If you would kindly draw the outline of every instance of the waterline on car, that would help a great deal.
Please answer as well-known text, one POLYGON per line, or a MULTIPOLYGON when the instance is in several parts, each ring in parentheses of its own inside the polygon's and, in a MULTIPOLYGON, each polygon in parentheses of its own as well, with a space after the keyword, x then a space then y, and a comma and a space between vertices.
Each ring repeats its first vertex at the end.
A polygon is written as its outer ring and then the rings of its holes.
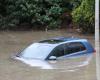
MULTIPOLYGON (((26 59, 26 58, 22 58, 22 57, 20 58, 20 57, 15 57, 14 59, 21 61, 26 64, 29 65, 30 67, 36 67, 40 69, 66 69, 67 71, 70 71, 72 72, 77 70, 77 68, 83 67, 89 64, 93 56, 92 54, 89 54, 89 55, 85 55, 86 59, 84 61, 76 61, 76 62, 74 62, 73 63, 71 62, 70 61, 69 62, 67 61, 66 64, 63 63, 63 65, 59 65, 60 67, 57 67, 55 65, 58 62, 57 60, 50 60, 50 61, 46 61, 46 60, 38 60, 38 59, 26 59), (63 66, 64 65, 64 66, 63 66)), ((80 58, 83 57, 82 55, 81 57, 78 56, 70 58, 70 60, 72 59, 77 59, 77 58, 80 58)), ((62 60, 63 61, 63 60, 62 60)))

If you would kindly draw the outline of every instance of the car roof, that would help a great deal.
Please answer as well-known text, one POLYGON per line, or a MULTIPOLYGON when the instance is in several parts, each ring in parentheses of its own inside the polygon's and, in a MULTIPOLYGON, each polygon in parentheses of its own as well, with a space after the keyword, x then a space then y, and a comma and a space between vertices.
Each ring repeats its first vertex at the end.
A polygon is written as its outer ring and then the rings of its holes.
POLYGON ((52 38, 44 40, 38 42, 38 45, 42 46, 40 47, 44 46, 48 46, 53 47, 53 48, 62 44, 68 43, 71 42, 87 42, 87 40, 86 39, 82 39, 73 37, 55 37, 57 38, 52 38))
POLYGON ((81 38, 76 38, 72 36, 73 37, 62 37, 50 38, 53 39, 65 41, 77 40, 81 38))
POLYGON ((62 43, 63 42, 76 40, 80 40, 80 38, 70 37, 56 37, 54 38, 47 39, 45 40, 39 41, 39 43, 43 43, 54 44, 62 43))

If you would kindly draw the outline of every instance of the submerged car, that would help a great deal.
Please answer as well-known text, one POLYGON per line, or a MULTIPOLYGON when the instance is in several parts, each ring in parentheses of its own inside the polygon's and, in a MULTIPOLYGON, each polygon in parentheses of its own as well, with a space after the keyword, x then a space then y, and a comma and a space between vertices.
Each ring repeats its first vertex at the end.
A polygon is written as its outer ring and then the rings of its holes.
POLYGON ((36 43, 34 43, 29 46, 21 52, 16 55, 16 57, 21 58, 27 59, 31 59, 46 60, 59 60, 66 59, 72 57, 78 56, 87 55, 94 53, 95 51, 91 44, 85 39, 76 38, 72 37, 59 37, 57 38, 52 38, 45 40, 40 41, 36 43))

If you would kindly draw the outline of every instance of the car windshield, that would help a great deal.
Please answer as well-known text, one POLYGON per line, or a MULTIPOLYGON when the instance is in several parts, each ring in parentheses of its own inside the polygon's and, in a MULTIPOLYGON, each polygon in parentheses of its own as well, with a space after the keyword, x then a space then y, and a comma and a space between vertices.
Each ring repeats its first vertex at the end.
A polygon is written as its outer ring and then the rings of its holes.
POLYGON ((25 58, 34 59, 32 58, 36 59, 40 59, 44 60, 49 54, 52 50, 54 48, 52 46, 38 43, 35 43, 31 45, 21 52, 19 56, 25 58))

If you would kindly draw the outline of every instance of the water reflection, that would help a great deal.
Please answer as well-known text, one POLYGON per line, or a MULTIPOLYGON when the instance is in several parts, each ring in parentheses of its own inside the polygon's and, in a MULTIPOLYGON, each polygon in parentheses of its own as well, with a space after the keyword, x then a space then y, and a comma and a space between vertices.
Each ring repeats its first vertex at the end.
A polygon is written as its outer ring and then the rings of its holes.
POLYGON ((88 65, 90 61, 92 58, 93 54, 87 54, 89 55, 84 55, 71 57, 63 60, 53 60, 47 61, 43 60, 29 59, 17 57, 14 58, 17 60, 19 60, 28 65, 32 67, 37 67, 41 69, 65 69, 69 71, 75 71, 78 69, 76 68, 82 67, 88 65))
POLYGON ((42 60, 38 60, 28 59, 20 58, 16 57, 15 59, 19 60, 26 64, 27 64, 32 67, 39 67, 43 69, 53 69, 51 65, 47 62, 42 60))
MULTIPOLYGON (((80 67, 80 65, 79 68, 74 68, 72 69, 70 65, 67 65, 72 63, 70 62, 78 62, 79 65, 79 60, 81 62, 85 60, 85 61, 89 61, 85 58, 77 58, 68 59, 65 61, 57 61, 43 63, 43 65, 46 70, 42 69, 41 70, 41 65, 36 68, 36 66, 31 66, 30 68, 29 64, 23 64, 19 61, 17 60, 13 60, 12 61, 11 56, 18 52, 24 48, 28 45, 34 42, 38 42, 37 41, 46 39, 59 36, 66 36, 64 37, 72 36, 82 38, 88 39, 91 43, 93 46, 94 44, 94 39, 93 35, 85 35, 74 33, 74 31, 71 33, 65 30, 62 30, 58 31, 48 31, 47 33, 43 31, 30 31, 8 32, 0 32, 0 80, 41 80, 67 80, 65 79, 72 80, 96 80, 95 71, 95 57, 91 58, 87 66, 80 67), (49 70, 45 68, 45 65, 49 65, 49 68, 54 68, 49 70), (54 69, 55 68, 57 69, 54 69)), ((36 63, 34 64, 38 64, 40 63, 36 63)))

